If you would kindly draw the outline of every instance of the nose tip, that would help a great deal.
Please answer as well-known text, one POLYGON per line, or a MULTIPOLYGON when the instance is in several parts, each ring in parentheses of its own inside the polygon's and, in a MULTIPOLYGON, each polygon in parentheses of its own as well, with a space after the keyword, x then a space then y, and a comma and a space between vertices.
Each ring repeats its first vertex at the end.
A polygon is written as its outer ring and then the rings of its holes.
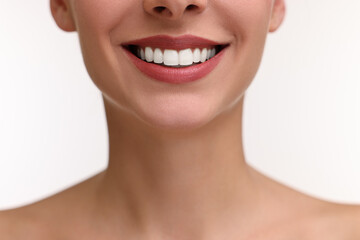
POLYGON ((143 0, 144 10, 151 15, 155 17, 170 20, 177 20, 181 18, 185 13, 190 12, 199 13, 205 10, 207 5, 207 0, 143 0))

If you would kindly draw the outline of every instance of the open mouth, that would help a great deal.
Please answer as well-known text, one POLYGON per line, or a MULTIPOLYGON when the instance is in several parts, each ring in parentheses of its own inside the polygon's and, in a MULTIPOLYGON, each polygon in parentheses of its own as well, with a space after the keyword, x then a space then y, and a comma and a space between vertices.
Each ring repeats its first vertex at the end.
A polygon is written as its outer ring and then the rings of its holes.
POLYGON ((158 47, 146 46, 142 46, 130 44, 122 46, 125 48, 138 58, 146 62, 160 65, 165 66, 180 68, 191 66, 203 63, 209 60, 215 56, 229 45, 212 45, 205 47, 192 48, 180 49, 167 49, 158 47))
POLYGON ((160 81, 170 83, 185 83, 201 79, 213 71, 223 58, 230 43, 221 43, 192 35, 183 35, 178 37, 174 37, 166 35, 159 35, 126 42, 121 44, 121 48, 124 50, 129 59, 139 71, 151 78, 160 81))

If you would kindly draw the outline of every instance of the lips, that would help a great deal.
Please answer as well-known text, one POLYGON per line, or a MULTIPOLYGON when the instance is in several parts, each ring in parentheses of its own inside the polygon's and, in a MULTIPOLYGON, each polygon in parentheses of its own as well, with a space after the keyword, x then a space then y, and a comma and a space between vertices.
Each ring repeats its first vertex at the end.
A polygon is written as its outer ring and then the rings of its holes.
POLYGON ((178 50, 189 48, 199 48, 220 45, 225 45, 220 43, 206 39, 191 35, 185 35, 178 37, 173 37, 165 35, 157 35, 159 36, 154 36, 133 41, 121 44, 124 45, 136 45, 144 47, 149 46, 150 46, 167 49, 165 48, 171 47, 171 49, 178 50))
POLYGON ((203 78, 208 74, 218 65, 224 54, 226 48, 229 44, 225 43, 221 43, 198 37, 191 35, 185 35, 178 37, 173 37, 165 35, 159 35, 128 42, 121 44, 122 48, 133 63, 140 71, 149 77, 156 80, 171 83, 184 83, 194 81, 203 78))

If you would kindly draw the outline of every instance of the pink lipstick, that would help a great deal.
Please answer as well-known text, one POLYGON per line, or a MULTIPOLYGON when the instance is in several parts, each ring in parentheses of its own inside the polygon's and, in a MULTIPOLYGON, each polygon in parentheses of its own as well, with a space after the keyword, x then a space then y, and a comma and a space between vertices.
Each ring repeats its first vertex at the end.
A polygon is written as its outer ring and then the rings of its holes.
POLYGON ((156 36, 140 39, 124 43, 121 45, 129 58, 133 63, 142 73, 155 80, 176 84, 194 81, 202 78, 209 74, 218 65, 225 53, 226 47, 230 44, 226 43, 221 43, 198 37, 191 35, 185 35, 178 37, 173 37, 165 35, 156 36))

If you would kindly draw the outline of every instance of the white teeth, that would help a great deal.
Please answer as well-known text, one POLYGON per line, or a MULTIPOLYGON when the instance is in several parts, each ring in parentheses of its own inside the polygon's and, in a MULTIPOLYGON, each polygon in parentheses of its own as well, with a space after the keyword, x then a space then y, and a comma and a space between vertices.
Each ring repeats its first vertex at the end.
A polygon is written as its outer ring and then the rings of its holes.
POLYGON ((141 49, 140 52, 140 58, 143 60, 145 60, 145 53, 143 49, 141 49))
POLYGON ((207 58, 207 49, 203 49, 201 52, 201 62, 205 62, 207 58))
POLYGON ((159 64, 163 63, 163 55, 162 51, 158 48, 156 48, 154 52, 154 63, 158 63, 159 64))
POLYGON ((179 65, 179 55, 177 51, 175 50, 167 50, 167 48, 164 52, 164 64, 168 66, 174 66, 179 65))
POLYGON ((193 54, 191 49, 184 49, 186 50, 181 50, 179 53, 179 63, 181 66, 185 66, 193 64, 193 60, 194 60, 193 54))
POLYGON ((190 48, 178 51, 174 50, 166 49, 163 52, 159 47, 154 50, 150 47, 145 47, 145 49, 141 48, 137 48, 136 51, 137 56, 143 60, 149 62, 153 62, 159 64, 163 64, 167 66, 178 66, 176 67, 185 66, 189 66, 200 62, 204 62, 210 59, 216 55, 216 48, 208 49, 205 48, 201 50, 202 49, 196 48, 193 52, 190 48))
POLYGON ((200 62, 201 54, 200 50, 201 49, 197 48, 194 50, 193 57, 193 62, 196 63, 200 62))
POLYGON ((154 61, 154 54, 153 50, 149 47, 146 47, 145 50, 145 58, 147 62, 151 62, 154 61))
POLYGON ((209 49, 207 50, 207 54, 206 58, 207 60, 210 59, 211 51, 211 49, 209 49))
POLYGON ((214 57, 216 53, 216 51, 214 47, 212 50, 211 48, 210 58, 214 57))

